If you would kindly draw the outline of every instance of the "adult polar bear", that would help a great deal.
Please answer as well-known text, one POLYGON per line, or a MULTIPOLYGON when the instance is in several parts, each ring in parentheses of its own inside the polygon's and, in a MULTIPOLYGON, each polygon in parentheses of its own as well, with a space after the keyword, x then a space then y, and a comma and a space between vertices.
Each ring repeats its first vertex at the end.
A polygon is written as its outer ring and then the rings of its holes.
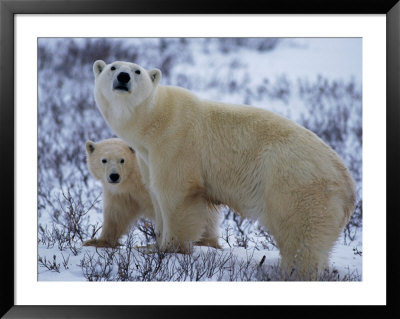
POLYGON ((316 274, 326 266, 331 248, 353 212, 355 199, 354 183, 347 169, 337 154, 313 133, 289 120, 268 111, 246 106, 226 104, 200 99, 190 92, 182 88, 158 85, 161 78, 161 71, 157 69, 148 71, 136 64, 118 61, 108 64, 98 59, 93 66, 95 77, 95 100, 106 121, 116 134, 136 150, 140 169, 145 183, 150 191, 156 214, 156 229, 158 233, 158 242, 162 250, 188 252, 192 243, 199 239, 205 226, 204 212, 208 201, 219 202, 227 205, 242 216, 259 220, 274 238, 280 250, 282 269, 287 273, 295 272, 298 279, 316 278, 316 274))

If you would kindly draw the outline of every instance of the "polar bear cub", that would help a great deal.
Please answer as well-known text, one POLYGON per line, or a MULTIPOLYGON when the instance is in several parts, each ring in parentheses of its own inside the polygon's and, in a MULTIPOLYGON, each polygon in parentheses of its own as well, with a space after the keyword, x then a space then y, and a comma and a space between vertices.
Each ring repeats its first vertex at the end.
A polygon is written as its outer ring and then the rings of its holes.
MULTIPOLYGON (((98 239, 92 239, 84 242, 83 246, 110 247, 115 247, 119 245, 119 238, 128 231, 131 225, 140 217, 146 217, 154 221, 154 211, 150 195, 142 181, 136 158, 135 151, 121 140, 117 138, 111 138, 97 143, 90 141, 86 141, 87 162, 89 170, 95 179, 99 180, 102 184, 103 190, 103 208, 104 222, 101 234, 98 239)), ((216 248, 220 248, 218 241, 219 233, 218 229, 219 223, 219 217, 217 208, 210 203, 204 213, 205 217, 208 221, 200 239, 196 244, 210 246, 216 248)))
POLYGON ((313 133, 291 121, 269 111, 247 106, 228 104, 200 99, 189 91, 178 87, 160 85, 161 71, 157 69, 147 70, 137 64, 118 61, 108 64, 98 59, 93 66, 95 81, 95 100, 105 120, 114 132, 137 151, 138 164, 145 183, 149 189, 154 208, 158 243, 163 250, 189 252, 192 243, 199 239, 206 220, 203 213, 208 200, 225 204, 244 217, 258 219, 275 239, 280 251, 282 268, 287 274, 295 273, 299 279, 315 278, 316 274, 327 264, 330 250, 353 212, 355 199, 354 182, 348 170, 335 152, 313 133))

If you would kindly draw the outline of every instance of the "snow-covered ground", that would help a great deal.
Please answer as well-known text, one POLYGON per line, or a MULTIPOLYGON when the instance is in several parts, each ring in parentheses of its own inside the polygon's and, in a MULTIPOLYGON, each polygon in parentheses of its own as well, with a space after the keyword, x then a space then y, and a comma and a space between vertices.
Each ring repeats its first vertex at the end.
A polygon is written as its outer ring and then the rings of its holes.
POLYGON ((39 39, 39 135, 38 254, 38 281, 122 280, 256 280, 276 280, 274 273, 279 263, 279 252, 270 237, 254 222, 238 220, 224 207, 221 213, 221 250, 196 246, 192 256, 177 255, 163 256, 161 261, 153 260, 132 247, 143 244, 144 234, 135 227, 122 241, 126 244, 117 250, 81 247, 81 241, 89 238, 94 229, 98 229, 102 222, 101 188, 89 174, 85 162, 85 142, 89 139, 96 141, 114 136, 103 120, 95 105, 92 92, 93 88, 92 64, 96 59, 133 61, 147 68, 159 67, 163 73, 162 83, 186 87, 203 98, 235 103, 242 103, 271 110, 288 117, 314 131, 340 154, 356 179, 359 207, 351 225, 338 240, 332 251, 330 262, 330 273, 326 280, 362 280, 362 202, 361 167, 362 135, 361 120, 362 40, 353 38, 328 38, 248 39, 244 42, 233 39, 107 39, 39 39), (143 266, 169 268, 150 277, 143 266), (202 274, 202 268, 212 259, 215 270, 202 274))

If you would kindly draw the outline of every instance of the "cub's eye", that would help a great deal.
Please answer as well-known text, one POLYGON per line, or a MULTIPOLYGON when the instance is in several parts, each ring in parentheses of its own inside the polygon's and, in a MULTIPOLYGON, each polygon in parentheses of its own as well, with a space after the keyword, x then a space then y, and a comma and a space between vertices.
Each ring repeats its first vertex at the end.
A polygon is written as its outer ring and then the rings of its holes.
POLYGON ((102 161, 102 163, 107 163, 107 159, 103 158, 102 161))
POLYGON ((135 72, 136 74, 140 74, 142 72, 140 70, 136 70, 135 72))
POLYGON ((121 158, 120 163, 124 163, 124 159, 122 159, 121 158))
POLYGON ((110 69, 113 71, 116 69, 115 66, 112 66, 110 69))

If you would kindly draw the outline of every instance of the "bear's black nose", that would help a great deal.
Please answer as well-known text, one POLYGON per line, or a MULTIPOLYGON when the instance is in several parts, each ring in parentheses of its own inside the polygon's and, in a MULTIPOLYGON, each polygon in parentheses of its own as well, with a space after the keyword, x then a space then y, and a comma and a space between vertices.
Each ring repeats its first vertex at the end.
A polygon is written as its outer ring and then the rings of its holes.
POLYGON ((118 74, 117 78, 119 82, 124 83, 128 83, 130 80, 130 76, 129 74, 125 72, 122 72, 118 74))
POLYGON ((118 175, 120 174, 114 173, 113 173, 109 175, 110 181, 114 183, 119 181, 120 176, 118 175))

